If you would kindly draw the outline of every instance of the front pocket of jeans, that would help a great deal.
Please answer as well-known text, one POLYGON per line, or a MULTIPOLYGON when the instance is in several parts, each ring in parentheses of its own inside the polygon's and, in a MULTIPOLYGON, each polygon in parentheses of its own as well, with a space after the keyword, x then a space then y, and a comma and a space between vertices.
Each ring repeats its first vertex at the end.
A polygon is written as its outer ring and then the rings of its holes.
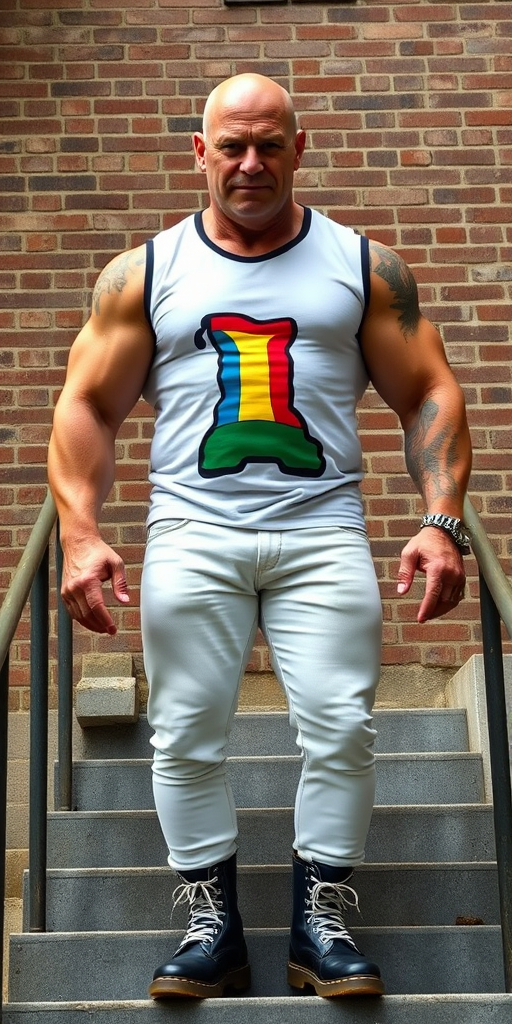
POLYGON ((168 533, 178 531, 188 524, 191 521, 187 519, 166 519, 164 520, 158 520, 149 527, 147 539, 148 543, 154 539, 168 533))

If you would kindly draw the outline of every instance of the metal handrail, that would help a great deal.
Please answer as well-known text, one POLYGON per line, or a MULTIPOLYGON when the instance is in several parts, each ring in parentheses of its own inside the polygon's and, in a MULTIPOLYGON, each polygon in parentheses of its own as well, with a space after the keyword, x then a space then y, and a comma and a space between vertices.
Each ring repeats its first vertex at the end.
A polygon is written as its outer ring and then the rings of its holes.
POLYGON ((27 544, 21 556, 17 570, 4 599, 0 612, 0 668, 2 667, 7 656, 22 613, 25 606, 38 568, 50 538, 51 532, 56 521, 57 513, 53 498, 49 491, 32 530, 27 544))
POLYGON ((501 626, 501 621, 512 638, 512 587, 501 567, 474 506, 466 495, 464 506, 464 522, 471 535, 471 545, 479 567, 479 586, 482 632, 483 656, 489 742, 489 752, 493 800, 493 810, 505 987, 506 992, 512 992, 512 791, 510 767, 510 743, 508 731, 501 626))
POLYGON ((494 551, 478 514, 467 494, 464 503, 464 522, 471 536, 471 547, 478 563, 479 569, 484 578, 490 593, 509 636, 512 640, 512 585, 505 575, 494 551))
MULTIPOLYGON (((52 496, 48 493, 21 557, 19 564, 0 611, 0 985, 3 979, 4 924, 5 890, 7 783, 8 757, 8 703, 9 681, 9 658, 10 648, 22 614, 30 593, 43 565, 43 577, 47 578, 46 564, 49 541, 57 516, 56 508, 52 496)), ((46 814, 46 803, 43 812, 46 814)), ((44 769, 46 779, 46 765, 44 769)))

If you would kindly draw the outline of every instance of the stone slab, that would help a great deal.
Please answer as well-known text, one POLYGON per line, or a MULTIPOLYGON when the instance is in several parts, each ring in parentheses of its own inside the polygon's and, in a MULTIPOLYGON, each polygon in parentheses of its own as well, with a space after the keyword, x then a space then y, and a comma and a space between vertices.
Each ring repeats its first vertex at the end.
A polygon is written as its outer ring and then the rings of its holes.
MULTIPOLYGON (((13 1002, 39 1000, 43 1001, 146 999, 148 983, 156 965, 165 962, 182 934, 169 931, 150 932, 50 933, 43 935, 27 934, 11 936, 11 981, 10 998, 13 1002)), ((354 939, 369 957, 381 965, 387 994, 486 993, 504 993, 504 981, 500 926, 462 926, 404 928, 353 928, 354 939)), ((246 996, 290 996, 288 1024, 294 1021, 293 998, 299 994, 285 983, 289 936, 288 929, 246 930, 254 983, 246 996)), ((176 1019, 172 1005, 166 1007, 169 1021, 176 1019)), ((344 1020, 344 1009, 335 1001, 339 1020, 344 1020)), ((381 1024, 378 1015, 370 1018, 371 1024, 381 1024)), ((194 1019, 189 1005, 187 1020, 194 1019)), ((216 1004, 221 1000, 205 1000, 205 1003, 216 1004)))
POLYGON ((75 700, 75 712, 77 720, 82 728, 93 726, 135 722, 138 718, 139 708, 138 693, 135 676, 94 676, 92 677, 83 677, 77 685, 75 700))
POLYGON ((287 996, 259 997, 227 997, 213 1000, 175 1001, 169 1006, 167 1001, 137 1000, 109 1001, 82 1001, 78 1003, 10 1004, 4 1007, 3 1024, 68 1024, 124 1024, 168 1024, 172 1017, 173 1024, 269 1024, 341 1024, 387 1024, 490 1024, 509 1024, 512 1019, 512 995, 495 993, 484 995, 460 994, 408 995, 391 995, 378 999, 344 999, 342 1008, 339 1000, 322 999, 309 995, 294 1000, 292 1007, 287 996))

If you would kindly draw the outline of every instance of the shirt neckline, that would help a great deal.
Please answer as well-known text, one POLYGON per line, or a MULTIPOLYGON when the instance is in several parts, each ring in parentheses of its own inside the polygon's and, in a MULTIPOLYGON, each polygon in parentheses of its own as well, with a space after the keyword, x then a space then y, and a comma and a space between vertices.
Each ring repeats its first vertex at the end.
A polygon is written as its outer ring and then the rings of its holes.
POLYGON ((248 256, 236 254, 222 248, 212 241, 208 236, 205 231, 202 218, 203 211, 199 211, 194 214, 194 222, 196 230, 201 240, 216 253, 223 257, 237 262, 250 263, 255 263, 270 260, 285 253, 300 243, 307 235, 310 229, 312 216, 312 212, 310 208, 304 207, 304 214, 301 227, 297 235, 287 243, 271 251, 255 256, 248 256))

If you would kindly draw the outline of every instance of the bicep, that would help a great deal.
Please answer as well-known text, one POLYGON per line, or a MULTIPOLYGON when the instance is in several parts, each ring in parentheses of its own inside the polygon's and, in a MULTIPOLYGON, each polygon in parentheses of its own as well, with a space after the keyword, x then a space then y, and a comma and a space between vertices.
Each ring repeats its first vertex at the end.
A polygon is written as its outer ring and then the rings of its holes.
POLYGON ((387 328, 383 323, 370 324, 363 347, 363 351, 371 381, 381 397, 398 415, 404 425, 409 415, 414 414, 424 400, 438 390, 452 387, 455 382, 445 356, 441 338, 433 326, 427 320, 422 320, 413 336, 405 343, 399 331, 387 328))
POLYGON ((98 331, 89 320, 78 336, 70 351, 66 381, 60 401, 78 401, 90 406, 103 421, 116 431, 140 397, 153 356, 153 339, 149 328, 118 325, 105 333, 98 331))
POLYGON ((140 396, 153 358, 154 344, 153 334, 145 316, 143 303, 144 269, 139 249, 113 260, 100 276, 94 290, 91 316, 79 334, 70 351, 66 380, 61 400, 65 404, 70 401, 88 405, 113 431, 117 430, 140 396))

